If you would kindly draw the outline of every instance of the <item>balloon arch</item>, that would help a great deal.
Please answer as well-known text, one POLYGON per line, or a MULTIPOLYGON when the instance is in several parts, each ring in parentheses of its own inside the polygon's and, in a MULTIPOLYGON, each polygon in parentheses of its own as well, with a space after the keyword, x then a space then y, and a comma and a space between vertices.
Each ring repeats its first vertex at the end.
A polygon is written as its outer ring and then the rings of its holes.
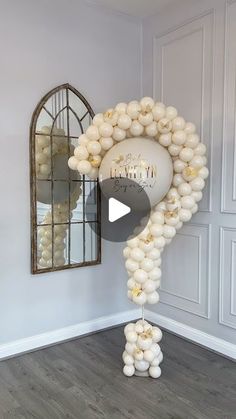
POLYGON ((106 153, 117 144, 128 138, 140 137, 152 139, 167 150, 172 160, 173 170, 172 182, 169 189, 160 202, 156 202, 151 211, 150 218, 142 220, 141 225, 134 230, 134 235, 127 240, 127 245, 123 251, 128 277, 128 298, 142 307, 142 318, 135 323, 131 323, 125 326, 124 332, 127 341, 123 355, 124 366, 123 373, 130 377, 134 375, 149 376, 157 379, 161 374, 160 364, 163 358, 159 343, 162 337, 162 333, 160 329, 148 323, 144 318, 144 304, 156 304, 159 300, 158 288, 160 287, 161 271, 161 254, 165 246, 170 243, 184 222, 188 222, 198 210, 198 203, 202 198, 202 190, 209 173, 207 167, 206 146, 201 143, 194 124, 186 121, 180 116, 175 108, 156 101, 149 97, 144 97, 139 101, 132 101, 128 103, 119 103, 116 107, 94 116, 93 121, 84 134, 79 137, 79 146, 75 148, 74 155, 70 158, 68 163, 70 168, 92 179, 98 178, 98 170, 106 153))

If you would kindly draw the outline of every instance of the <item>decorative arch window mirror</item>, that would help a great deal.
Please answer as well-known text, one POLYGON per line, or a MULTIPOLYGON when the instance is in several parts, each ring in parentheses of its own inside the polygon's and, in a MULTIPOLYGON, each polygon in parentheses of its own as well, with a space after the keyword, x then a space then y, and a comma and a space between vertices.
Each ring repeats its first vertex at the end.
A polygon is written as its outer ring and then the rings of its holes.
POLYGON ((101 262, 100 217, 100 194, 97 180, 92 180, 87 177, 69 169, 68 164, 69 157, 74 154, 74 150, 78 143, 78 138, 87 128, 91 123, 94 113, 86 99, 74 88, 68 84, 64 84, 55 88, 44 96, 34 111, 31 123, 30 134, 31 195, 31 262, 33 274, 97 264, 101 262), (90 228, 90 223, 94 223, 95 228, 90 228), (87 196, 89 196, 89 204, 86 205, 87 196))

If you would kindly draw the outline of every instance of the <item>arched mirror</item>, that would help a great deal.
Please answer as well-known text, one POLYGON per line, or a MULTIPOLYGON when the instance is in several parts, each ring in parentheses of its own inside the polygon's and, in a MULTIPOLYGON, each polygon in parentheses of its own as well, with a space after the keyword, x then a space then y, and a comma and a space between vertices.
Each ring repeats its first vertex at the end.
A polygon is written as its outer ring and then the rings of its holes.
POLYGON ((100 195, 97 181, 91 180, 85 176, 80 176, 78 172, 70 170, 67 163, 70 156, 74 154, 74 150, 78 143, 78 138, 87 128, 90 124, 94 114, 92 109, 84 97, 74 88, 67 83, 57 87, 44 96, 36 108, 33 114, 30 131, 31 198, 31 250, 32 274, 96 264, 100 263, 101 257, 100 226, 100 195), (89 195, 89 204, 86 206, 86 200, 89 195))

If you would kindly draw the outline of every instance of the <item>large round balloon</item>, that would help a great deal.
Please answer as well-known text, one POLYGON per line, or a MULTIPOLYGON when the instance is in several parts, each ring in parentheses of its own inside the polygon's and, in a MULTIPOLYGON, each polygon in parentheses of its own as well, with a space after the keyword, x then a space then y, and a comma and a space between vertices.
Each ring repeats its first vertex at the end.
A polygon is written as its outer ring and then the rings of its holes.
MULTIPOLYGON (((102 160, 99 172, 99 179, 102 190, 108 197, 116 193, 116 198, 121 201, 125 200, 126 204, 130 205, 136 201, 140 206, 142 201, 137 199, 141 190, 144 190, 148 196, 151 207, 155 206, 168 192, 173 178, 173 165, 170 155, 166 149, 152 139, 142 137, 136 138, 127 139, 117 144, 108 151, 102 160), (122 183, 125 178, 125 187, 122 187, 122 183), (108 178, 111 182, 102 182, 108 178)), ((136 207, 137 210, 144 209, 136 207)))

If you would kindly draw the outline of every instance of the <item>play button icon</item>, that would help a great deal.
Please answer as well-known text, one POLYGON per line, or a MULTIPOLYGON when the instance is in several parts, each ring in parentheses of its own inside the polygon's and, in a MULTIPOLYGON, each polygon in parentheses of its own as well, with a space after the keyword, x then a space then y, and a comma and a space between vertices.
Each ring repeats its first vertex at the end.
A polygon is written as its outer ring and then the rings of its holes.
POLYGON ((149 218, 151 209, 149 199, 144 188, 132 180, 120 177, 118 183, 112 179, 107 179, 101 182, 100 183, 100 188, 101 214, 101 228, 97 228, 97 224, 91 216, 91 201, 93 204, 96 191, 92 189, 87 199, 85 208, 86 217, 91 228, 94 232, 100 231, 103 239, 113 242, 125 242, 131 234, 132 236, 136 227, 142 224, 140 232, 145 228, 149 218))
POLYGON ((131 208, 114 198, 109 198, 109 221, 113 223, 114 222, 123 217, 131 212, 131 208))

